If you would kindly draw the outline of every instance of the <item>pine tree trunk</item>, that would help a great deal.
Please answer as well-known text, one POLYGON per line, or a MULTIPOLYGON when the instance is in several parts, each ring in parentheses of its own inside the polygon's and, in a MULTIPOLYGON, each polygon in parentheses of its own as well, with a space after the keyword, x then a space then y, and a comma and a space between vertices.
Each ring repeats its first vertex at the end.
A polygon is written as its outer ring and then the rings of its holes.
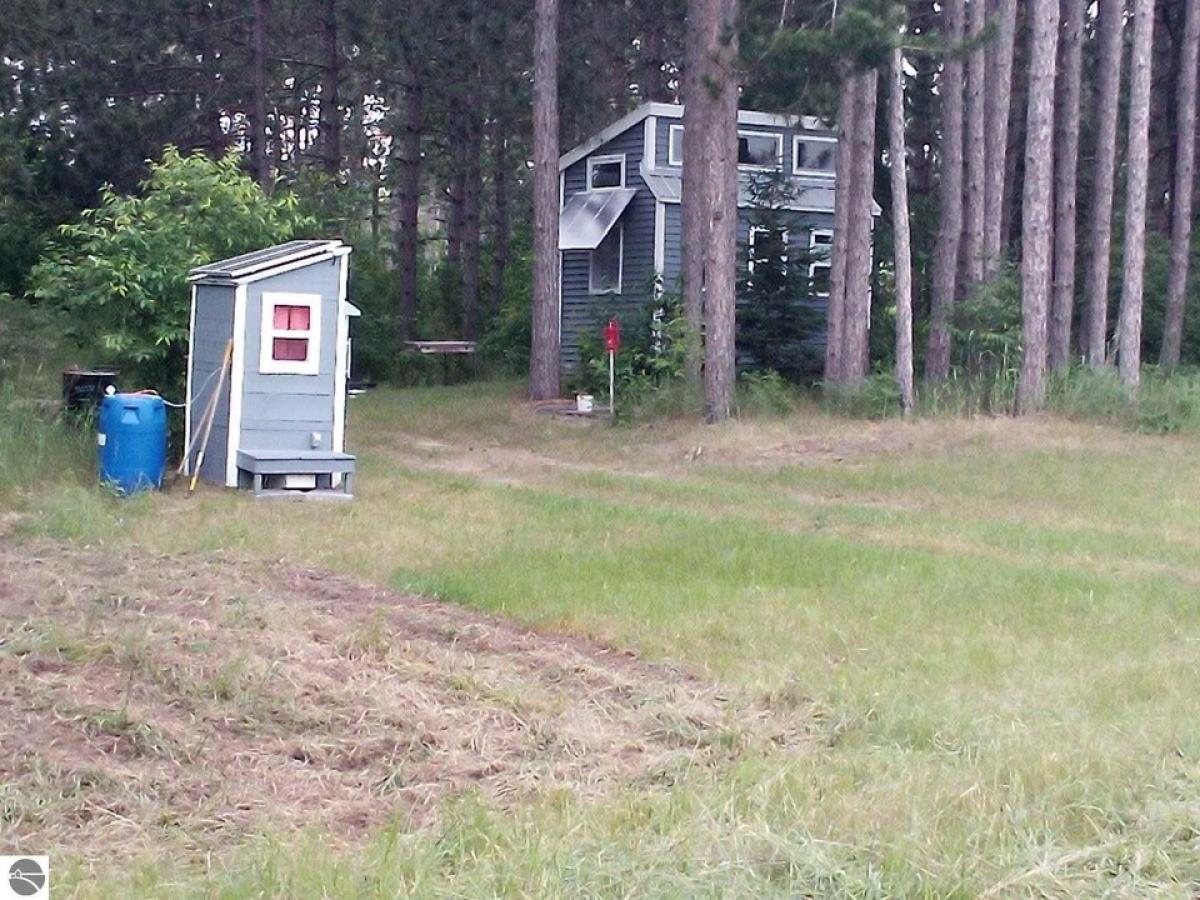
POLYGON ((989 46, 987 76, 989 87, 985 97, 987 157, 986 168, 984 233, 984 261, 986 274, 995 273, 1003 256, 1004 238, 1003 232, 1005 181, 1008 147, 1017 5, 1016 0, 996 0, 997 35, 989 46))
POLYGON ((838 116, 839 122, 839 138, 835 186, 835 207, 832 245, 830 251, 830 285, 827 306, 824 381, 829 384, 840 383, 843 376, 842 355, 849 229, 851 198, 852 139, 854 132, 855 100, 857 96, 857 78, 847 76, 842 85, 838 116))
POLYGON ((1049 303, 1051 268, 1051 199, 1054 145, 1054 96, 1058 31, 1058 0, 1029 0, 1029 14, 1031 29, 1024 185, 1022 209, 1022 325, 1024 353, 1017 395, 1017 413, 1024 414, 1040 410, 1044 403, 1047 354, 1047 318, 1049 303))
POLYGON ((509 262, 511 225, 510 212, 509 183, 511 179, 509 153, 506 122, 502 115, 496 117, 493 139, 492 177, 493 195, 491 303, 492 312, 496 313, 501 309, 505 296, 505 281, 509 262))
MULTIPOLYGON (((968 59, 967 88, 965 110, 966 125, 965 170, 964 244, 962 248, 966 286, 968 290, 982 281, 984 269, 985 178, 986 158, 985 105, 986 49, 980 44, 971 50, 968 59)), ((969 23, 968 36, 972 41, 980 42, 986 22, 985 0, 968 0, 969 23)))
POLYGON ((894 237, 896 325, 895 370, 904 416, 911 415, 914 400, 912 322, 912 287, 913 283, 907 176, 907 150, 905 132, 904 87, 901 49, 897 47, 892 55, 889 83, 889 151, 894 237))
POLYGON ((423 125, 423 94, 421 85, 415 72, 409 71, 398 105, 400 111, 396 140, 396 202, 398 206, 396 236, 398 288, 398 309, 397 330, 400 341, 413 339, 417 307, 419 238, 418 231, 418 215, 420 199, 421 157, 421 140, 423 125))
POLYGON ((252 161, 256 179, 266 189, 270 183, 270 170, 267 160, 266 127, 267 108, 266 65, 266 51, 268 19, 268 0, 255 0, 254 5, 253 34, 253 88, 254 92, 251 141, 252 161))
POLYGON ((1120 76, 1124 21, 1124 0, 1101 0, 1098 22, 1097 52, 1098 84, 1095 106, 1097 140, 1090 217, 1090 249, 1086 288, 1088 304, 1084 345, 1088 363, 1095 368, 1106 365, 1106 339, 1117 133, 1120 92, 1120 76))
POLYGON ((704 382, 705 386, 705 418, 710 423, 725 421, 734 411, 736 379, 735 326, 737 255, 738 176, 737 159, 737 126, 738 86, 735 68, 738 50, 737 31, 738 0, 718 0, 714 4, 719 16, 715 33, 717 39, 710 50, 711 68, 705 70, 705 82, 715 94, 712 107, 712 119, 706 131, 711 207, 706 273, 704 382))
POLYGON ((466 176, 465 165, 467 156, 462 143, 458 141, 452 154, 453 169, 445 190, 445 196, 447 205, 446 224, 446 262, 456 269, 461 267, 463 230, 463 201, 466 190, 466 176))
POLYGON ((336 178, 341 171, 341 112, 339 94, 341 71, 338 44, 337 0, 325 0, 321 30, 323 51, 323 78, 321 92, 320 110, 323 163, 326 173, 336 178))
POLYGON ((1200 0, 1186 0, 1186 15, 1180 55, 1180 78, 1177 87, 1178 98, 1176 160, 1172 196, 1171 249, 1164 332, 1159 364, 1168 372, 1173 371, 1180 361, 1191 239, 1197 108, 1197 68, 1200 58, 1200 0))
POLYGON ((470 136, 464 136, 464 151, 465 159, 461 216, 462 321, 463 339, 472 341, 477 339, 480 285, 480 197, 482 188, 481 163, 482 126, 477 115, 468 117, 470 136))
POLYGON ((1139 384, 1145 257, 1145 243, 1149 154, 1149 125, 1152 51, 1155 13, 1154 0, 1135 0, 1134 33, 1131 55, 1130 110, 1127 161, 1127 185, 1124 235, 1123 283, 1119 314, 1118 367, 1122 381, 1132 392, 1139 384))
POLYGON ((709 196, 706 130, 706 122, 711 121, 713 100, 703 75, 709 62, 710 49, 717 39, 714 29, 719 18, 716 0, 688 0, 686 29, 686 66, 684 76, 683 150, 681 227, 682 289, 684 313, 688 328, 685 366, 688 383, 698 387, 701 383, 703 353, 704 293, 704 271, 711 212, 711 200, 709 196))
POLYGON ((865 379, 869 368, 870 287, 872 260, 871 236, 878 85, 878 71, 872 70, 858 76, 854 134, 851 149, 851 186, 848 229, 846 287, 844 306, 842 365, 843 382, 850 385, 859 384, 865 379))
POLYGON ((559 214, 558 133, 558 0, 535 0, 533 71, 533 281, 530 386, 531 400, 556 399, 560 391, 558 302, 559 278, 558 222, 559 214))
POLYGON ((1054 191, 1055 202, 1053 283, 1048 342, 1048 366, 1056 372, 1069 364, 1076 279, 1077 163, 1079 140, 1082 52, 1082 36, 1085 0, 1062 0, 1057 91, 1054 191))
MULTIPOLYGON (((956 292, 959 247, 963 224, 963 82, 962 63, 949 54, 944 58, 941 84, 943 133, 941 142, 940 205, 939 227, 933 262, 929 342, 926 355, 925 374, 927 379, 944 379, 950 371, 950 324, 956 292)), ((961 42, 963 35, 963 0, 945 0, 943 6, 945 45, 954 46, 961 42)))

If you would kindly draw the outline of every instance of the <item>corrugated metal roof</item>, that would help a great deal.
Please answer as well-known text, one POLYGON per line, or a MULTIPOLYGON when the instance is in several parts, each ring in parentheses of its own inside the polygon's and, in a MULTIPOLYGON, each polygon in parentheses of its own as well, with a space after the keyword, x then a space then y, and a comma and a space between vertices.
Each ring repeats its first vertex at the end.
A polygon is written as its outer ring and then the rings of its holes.
POLYGON ((591 250, 597 248, 637 192, 631 188, 617 188, 578 193, 568 199, 560 214, 559 250, 591 250))
POLYGON ((308 259, 326 255, 343 248, 340 240, 296 240, 207 264, 191 270, 188 280, 234 281, 308 259))

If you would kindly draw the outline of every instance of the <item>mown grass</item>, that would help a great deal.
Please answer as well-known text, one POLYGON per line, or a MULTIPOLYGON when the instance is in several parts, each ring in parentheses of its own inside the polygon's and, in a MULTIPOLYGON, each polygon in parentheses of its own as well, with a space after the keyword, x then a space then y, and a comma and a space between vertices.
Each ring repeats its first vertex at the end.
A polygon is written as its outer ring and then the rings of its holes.
MULTIPOLYGON (((1062 421, 898 424, 886 450, 842 459, 789 457, 752 465, 728 453, 716 464, 643 471, 660 444, 748 443, 754 423, 715 432, 684 422, 658 428, 596 428, 514 417, 509 385, 379 393, 355 402, 351 434, 363 452, 358 500, 347 506, 264 504, 214 491, 120 502, 102 495, 82 478, 19 496, 23 529, 94 543, 134 541, 164 552, 200 550, 293 558, 510 616, 544 628, 589 634, 725 681, 741 697, 808 711, 813 751, 750 758, 717 773, 674 774, 595 804, 555 795, 506 815, 465 797, 436 829, 414 832, 399 823, 370 847, 318 853, 330 836, 313 833, 310 846, 262 838, 214 859, 147 863, 129 895, 309 896, 589 896, 970 896, 1193 895, 1200 886, 1200 746, 1195 683, 1200 654, 1200 443, 1189 437, 1137 436, 1062 421), (596 464, 503 481, 430 469, 390 450, 402 434, 458 447, 533 447, 562 461, 596 464)), ((761 433, 798 442, 820 432, 851 440, 857 426, 806 411, 761 433)), ((60 880, 68 893, 101 896, 115 883, 79 867, 60 880)))

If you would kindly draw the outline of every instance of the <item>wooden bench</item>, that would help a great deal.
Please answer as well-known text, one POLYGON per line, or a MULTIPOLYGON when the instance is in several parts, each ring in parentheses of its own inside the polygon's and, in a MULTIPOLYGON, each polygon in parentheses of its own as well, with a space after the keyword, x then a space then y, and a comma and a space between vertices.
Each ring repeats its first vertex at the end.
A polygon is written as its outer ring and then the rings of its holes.
POLYGON ((423 355, 440 355, 442 359, 443 373, 443 385, 449 385, 449 357, 453 355, 470 355, 474 363, 477 344, 473 341, 456 341, 452 340, 436 341, 426 341, 410 340, 405 342, 405 346, 423 355))
POLYGON ((344 499, 348 500, 353 498, 353 478, 356 468, 356 457, 347 453, 319 450, 238 450, 236 459, 239 472, 239 487, 252 487, 256 497, 344 499), (264 481, 272 476, 290 476, 313 476, 315 486, 310 489, 283 488, 273 489, 265 487, 264 481), (341 475, 340 489, 334 485, 334 478, 341 475))

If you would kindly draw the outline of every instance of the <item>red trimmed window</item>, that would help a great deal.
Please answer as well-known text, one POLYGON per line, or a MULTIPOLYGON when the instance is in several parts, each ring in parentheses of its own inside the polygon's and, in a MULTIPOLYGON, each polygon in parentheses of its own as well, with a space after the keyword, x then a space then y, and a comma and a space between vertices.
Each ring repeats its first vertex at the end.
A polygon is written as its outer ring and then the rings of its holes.
POLYGON ((310 310, 309 306, 285 305, 274 306, 274 327, 279 330, 298 331, 308 331, 310 326, 310 310))

